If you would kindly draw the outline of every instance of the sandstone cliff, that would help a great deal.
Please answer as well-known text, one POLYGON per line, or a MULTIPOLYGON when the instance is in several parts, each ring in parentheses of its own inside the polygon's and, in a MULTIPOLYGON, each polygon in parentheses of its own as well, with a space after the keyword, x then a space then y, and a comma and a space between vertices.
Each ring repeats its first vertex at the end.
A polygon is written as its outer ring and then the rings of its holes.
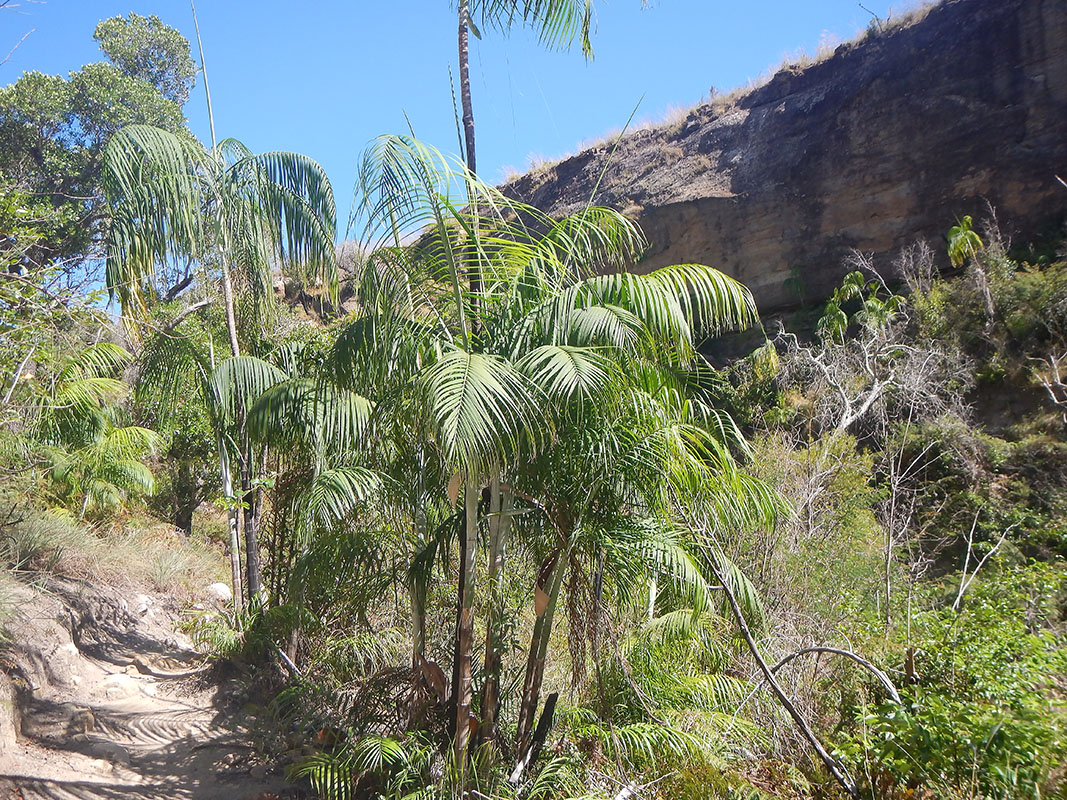
MULTIPOLYGON (((983 216, 991 203, 1003 228, 1020 240, 1067 219, 1067 189, 1056 180, 1057 173, 1067 179, 1067 0, 944 0, 916 23, 870 35, 838 48, 830 58, 803 69, 786 67, 765 85, 730 103, 697 106, 680 125, 633 133, 622 141, 605 174, 596 203, 624 209, 638 218, 653 246, 637 269, 693 261, 719 267, 750 285, 764 312, 827 296, 843 274, 842 260, 852 248, 883 255, 920 238, 939 239, 959 215, 983 216)), ((583 207, 603 169, 611 146, 605 144, 513 181, 504 191, 546 210, 564 214, 583 207)))

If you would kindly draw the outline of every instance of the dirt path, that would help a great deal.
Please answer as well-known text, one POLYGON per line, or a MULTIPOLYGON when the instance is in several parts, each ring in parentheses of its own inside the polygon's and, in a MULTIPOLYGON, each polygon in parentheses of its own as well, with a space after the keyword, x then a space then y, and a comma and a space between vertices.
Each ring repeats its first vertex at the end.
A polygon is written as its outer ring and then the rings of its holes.
POLYGON ((200 659, 185 636, 173 629, 176 608, 162 599, 140 594, 128 597, 69 581, 50 580, 44 587, 26 587, 18 618, 6 626, 14 639, 3 660, 10 679, 0 725, 0 800, 108 800, 130 798, 169 800, 272 800, 298 796, 280 775, 271 774, 248 744, 224 691, 204 674, 181 678, 158 677, 163 673, 189 671, 200 659))

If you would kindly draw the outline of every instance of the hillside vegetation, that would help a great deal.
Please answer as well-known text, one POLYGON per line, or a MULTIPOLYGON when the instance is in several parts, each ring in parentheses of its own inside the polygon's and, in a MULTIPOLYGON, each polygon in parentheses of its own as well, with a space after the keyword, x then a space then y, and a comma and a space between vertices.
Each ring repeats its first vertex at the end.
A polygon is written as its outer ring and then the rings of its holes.
MULTIPOLYGON (((185 38, 157 20, 133 15, 104 22, 96 33, 109 59, 64 79, 29 72, 0 93, 0 364, 0 613, 13 613, 14 585, 48 573, 193 591, 221 578, 234 588, 223 612, 192 616, 189 633, 246 684, 255 750, 317 798, 872 798, 1067 798, 1067 259, 1062 228, 1036 246, 1012 247, 991 219, 945 219, 943 243, 915 242, 884 264, 855 252, 832 296, 813 300, 783 322, 761 322, 752 292, 715 267, 687 263, 631 272, 649 246, 640 227, 617 209, 589 205, 559 219, 508 197, 476 177, 469 85, 463 100, 467 152, 461 161, 409 136, 381 136, 363 153, 357 197, 358 248, 339 277, 334 193, 321 166, 296 152, 254 153, 234 138, 201 145, 180 120, 195 70, 185 38), (274 295, 276 274, 319 300, 322 320, 307 321, 274 295), (85 90, 104 99, 69 112, 70 83, 107 73, 110 79, 85 90), (155 53, 171 68, 149 70, 125 48, 155 53), (98 286, 106 286, 122 314, 107 315, 98 286)), ((546 3, 528 18, 548 45, 589 44, 583 3, 546 3)), ((459 2, 462 69, 468 25, 498 31, 520 18, 459 2)))

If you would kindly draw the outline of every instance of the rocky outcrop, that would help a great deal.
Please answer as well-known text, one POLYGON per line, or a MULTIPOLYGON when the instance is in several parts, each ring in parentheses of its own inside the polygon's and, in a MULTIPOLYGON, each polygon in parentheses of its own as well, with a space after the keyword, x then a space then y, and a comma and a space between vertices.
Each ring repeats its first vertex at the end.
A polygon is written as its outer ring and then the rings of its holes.
POLYGON ((1067 3, 1062 0, 944 0, 916 21, 840 46, 830 58, 802 69, 788 66, 761 87, 732 102, 699 105, 678 125, 628 135, 608 163, 610 142, 518 179, 503 188, 508 194, 557 214, 583 208, 603 172, 597 204, 614 206, 636 216, 652 243, 639 271, 671 263, 697 262, 719 267, 749 285, 764 312, 827 296, 845 271, 842 261, 851 249, 885 255, 919 238, 937 240, 961 215, 983 216, 991 204, 1002 227, 1018 241, 1039 235, 1067 219, 1067 190, 1055 176, 1067 177, 1067 3))

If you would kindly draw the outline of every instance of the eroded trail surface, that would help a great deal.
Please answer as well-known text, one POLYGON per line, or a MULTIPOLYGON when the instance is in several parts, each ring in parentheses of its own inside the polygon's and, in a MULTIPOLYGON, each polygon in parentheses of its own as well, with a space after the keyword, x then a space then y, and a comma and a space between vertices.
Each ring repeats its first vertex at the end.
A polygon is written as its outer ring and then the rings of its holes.
POLYGON ((201 659, 183 634, 174 630, 176 608, 164 599, 138 594, 127 596, 71 581, 52 579, 40 587, 24 587, 19 616, 7 626, 13 638, 3 657, 8 679, 0 688, 0 800, 87 800, 129 798, 171 800, 276 800, 298 796, 280 775, 270 774, 249 745, 228 692, 198 666, 201 659))

